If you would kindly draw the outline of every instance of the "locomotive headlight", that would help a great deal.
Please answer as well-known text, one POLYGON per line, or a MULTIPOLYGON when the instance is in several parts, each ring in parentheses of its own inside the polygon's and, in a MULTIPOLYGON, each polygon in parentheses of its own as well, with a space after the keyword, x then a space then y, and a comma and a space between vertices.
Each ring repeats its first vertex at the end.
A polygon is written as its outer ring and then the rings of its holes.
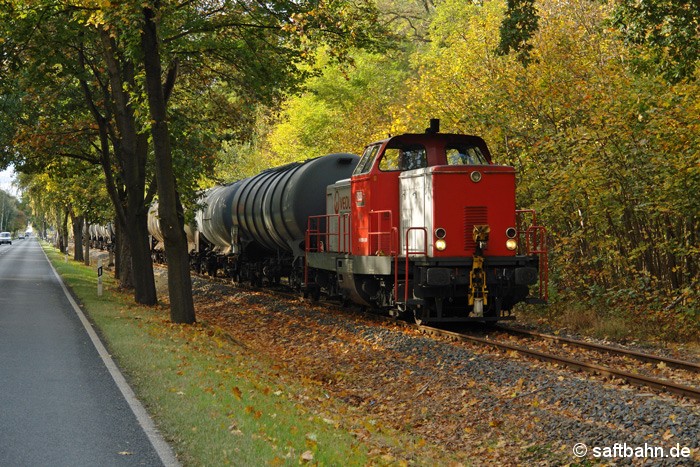
POLYGON ((439 251, 444 251, 446 248, 446 241, 443 239, 437 239, 435 242, 435 248, 439 251))
POLYGON ((509 238, 508 240, 507 238, 506 245, 507 249, 513 251, 517 249, 517 240, 513 238, 509 238))
POLYGON ((482 179, 482 175, 481 172, 477 171, 474 171, 470 173, 470 178, 474 183, 478 183, 482 179))

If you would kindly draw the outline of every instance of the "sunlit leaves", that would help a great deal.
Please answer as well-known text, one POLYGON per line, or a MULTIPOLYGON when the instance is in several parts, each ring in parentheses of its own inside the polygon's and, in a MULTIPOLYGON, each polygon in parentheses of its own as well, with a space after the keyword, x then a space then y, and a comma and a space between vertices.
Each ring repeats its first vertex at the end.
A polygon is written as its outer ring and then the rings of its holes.
POLYGON ((661 314, 671 320, 698 301, 698 285, 700 206, 695 195, 700 189, 700 113, 698 85, 688 82, 671 85, 659 76, 638 74, 633 52, 610 25, 614 6, 605 3, 541 1, 535 3, 540 22, 528 39, 530 61, 525 68, 514 55, 498 56, 496 52, 506 2, 470 2, 443 0, 430 17, 429 44, 416 49, 399 82, 384 89, 371 88, 394 65, 388 60, 378 64, 367 94, 382 103, 378 106, 347 90, 367 70, 361 65, 349 72, 346 86, 328 70, 323 77, 309 82, 310 93, 287 101, 281 122, 275 126, 268 141, 276 151, 289 146, 302 155, 317 148, 354 148, 354 140, 344 135, 350 121, 352 130, 366 142, 380 136, 359 124, 362 117, 380 132, 422 131, 429 117, 441 117, 443 130, 483 135, 491 147, 497 162, 515 165, 519 174, 518 205, 539 209, 551 235, 552 284, 563 291, 607 303, 630 301, 669 309, 661 314), (377 110, 389 120, 370 120, 377 110), (676 303, 668 295, 681 297, 676 303))
POLYGON ((247 171, 236 175, 250 175, 256 173, 263 166, 272 166, 335 152, 360 152, 368 141, 384 138, 390 133, 393 107, 406 101, 399 91, 403 87, 408 71, 407 59, 398 54, 383 55, 357 51, 353 53, 353 68, 333 67, 324 48, 318 54, 318 62, 324 72, 306 81, 306 92, 288 98, 284 103, 274 125, 270 126, 268 115, 259 115, 258 124, 262 135, 256 139, 256 146, 239 145, 230 149, 229 156, 243 163, 247 171))
POLYGON ((640 66, 644 68, 658 69, 668 81, 673 82, 696 79, 700 60, 700 3, 694 0, 656 0, 648 1, 618 0, 613 23, 630 43, 639 45, 637 58, 640 66))

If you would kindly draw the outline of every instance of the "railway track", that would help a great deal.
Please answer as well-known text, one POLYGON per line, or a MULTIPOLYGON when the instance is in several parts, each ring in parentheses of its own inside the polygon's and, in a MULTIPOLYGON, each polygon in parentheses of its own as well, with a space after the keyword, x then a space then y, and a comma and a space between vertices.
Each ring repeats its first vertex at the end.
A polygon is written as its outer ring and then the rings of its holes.
MULTIPOLYGON (((513 351, 523 355, 543 361, 557 364, 596 375, 619 378, 639 387, 646 387, 686 397, 700 401, 700 388, 664 379, 655 378, 594 363, 579 360, 488 338, 480 337, 423 325, 415 325, 422 331, 429 334, 445 336, 456 340, 486 345, 497 349, 513 351)), ((692 374, 691 378, 696 378, 700 382, 700 364, 614 347, 597 344, 525 330, 500 326, 495 329, 510 334, 551 341, 570 346, 580 347, 585 349, 634 359, 648 363, 666 365, 692 374)), ((299 300, 298 294, 287 291, 265 288, 247 287, 240 285, 236 285, 244 289, 260 291, 288 299, 299 300)), ((223 283, 230 283, 228 279, 214 278, 206 276, 206 280, 223 283)), ((395 323, 395 318, 385 317, 395 323)), ((374 318, 382 317, 372 314, 374 318)), ((411 328, 411 323, 405 323, 411 328)))
MULTIPOLYGON (((426 333, 445 336, 461 341, 476 343, 498 349, 512 351, 538 360, 561 365, 580 371, 598 375, 619 378, 637 386, 646 387, 679 395, 700 401, 700 388, 664 379, 655 378, 586 361, 576 359, 497 340, 421 325, 420 329, 426 333)), ((673 366, 696 375, 700 375, 700 365, 693 363, 622 349, 537 333, 526 331, 508 329, 504 332, 520 333, 532 337, 559 341, 566 344, 600 352, 610 353, 651 363, 673 366)))
MULTIPOLYGON (((415 325, 421 330, 427 333, 445 336, 458 340, 471 342, 490 346, 494 348, 514 351, 520 354, 543 361, 557 364, 580 371, 602 376, 620 378, 635 386, 646 387, 686 397, 700 401, 700 384, 693 386, 665 379, 661 379, 630 372, 599 364, 575 359, 513 344, 495 340, 428 326, 415 325)), ((548 340, 571 347, 577 347, 593 351, 636 360, 657 365, 663 365, 681 370, 690 374, 691 381, 700 381, 700 364, 641 352, 540 333, 531 331, 499 326, 495 329, 509 334, 544 340, 548 340)), ((275 290, 275 294, 291 298, 299 298, 294 294, 275 290)), ((395 322, 394 317, 385 319, 395 322)), ((376 318, 381 316, 371 315, 376 318)), ((413 325, 406 323, 409 327, 413 325)))
POLYGON ((548 340, 561 344, 578 347, 633 359, 648 363, 657 364, 663 364, 667 366, 684 370, 700 374, 700 364, 667 357, 649 354, 632 350, 626 349, 588 342, 521 329, 516 329, 509 327, 500 326, 496 329, 512 334, 548 340))

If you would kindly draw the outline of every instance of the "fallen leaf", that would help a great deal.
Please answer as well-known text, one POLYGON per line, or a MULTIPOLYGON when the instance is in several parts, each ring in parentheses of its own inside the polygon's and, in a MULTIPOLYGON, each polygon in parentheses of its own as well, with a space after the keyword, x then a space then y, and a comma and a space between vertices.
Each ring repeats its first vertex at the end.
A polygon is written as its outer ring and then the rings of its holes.
POLYGON ((311 462, 314 458, 312 451, 308 450, 303 453, 302 453, 300 457, 300 461, 305 463, 307 462, 311 462))

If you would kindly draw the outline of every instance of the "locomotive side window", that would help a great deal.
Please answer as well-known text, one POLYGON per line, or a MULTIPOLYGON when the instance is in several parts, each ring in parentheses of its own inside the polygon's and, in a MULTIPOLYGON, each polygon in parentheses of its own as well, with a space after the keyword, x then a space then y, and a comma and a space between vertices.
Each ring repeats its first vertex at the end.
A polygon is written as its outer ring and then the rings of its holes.
POLYGON ((478 146, 447 146, 446 151, 447 161, 448 165, 487 165, 488 161, 481 151, 478 146))
POLYGON ((353 173, 353 175, 358 175, 363 174, 369 172, 373 164, 376 155, 379 149, 379 145, 374 145, 366 148, 362 156, 353 173))
POLYGON ((411 170, 419 168, 427 167, 427 153, 425 149, 421 144, 402 148, 389 148, 385 149, 382 159, 379 165, 379 170, 384 171, 411 170))

